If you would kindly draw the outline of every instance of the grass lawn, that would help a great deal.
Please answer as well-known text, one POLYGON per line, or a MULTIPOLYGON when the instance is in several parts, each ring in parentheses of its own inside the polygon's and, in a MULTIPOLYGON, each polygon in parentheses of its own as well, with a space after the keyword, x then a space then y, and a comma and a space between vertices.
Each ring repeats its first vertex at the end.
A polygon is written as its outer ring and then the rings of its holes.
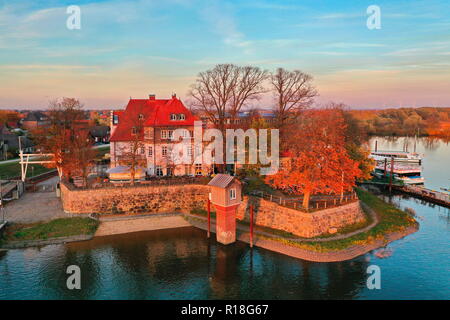
POLYGON ((402 231, 413 226, 418 226, 417 221, 409 214, 383 201, 371 193, 358 188, 357 191, 359 199, 375 211, 379 220, 378 224, 367 232, 361 233, 345 239, 322 242, 300 242, 300 243, 280 238, 275 240, 303 248, 320 252, 324 252, 340 250, 356 245, 366 245, 378 240, 383 240, 387 234, 394 232, 402 231))
POLYGON ((103 146, 95 149, 97 151, 98 155, 98 156, 96 157, 101 158, 107 153, 110 153, 110 147, 108 144, 107 146, 103 146))
POLYGON ((37 240, 43 240, 51 238, 64 237, 78 235, 89 235, 95 233, 99 222, 89 218, 75 217, 77 218, 62 218, 43 223, 25 224, 12 224, 8 226, 3 235, 3 239, 5 242, 10 241, 37 240))
MULTIPOLYGON (((19 162, 13 162, 9 163, 6 163, 0 164, 0 179, 7 179, 15 177, 20 177, 21 175, 21 168, 19 162)), ((29 177, 41 174, 50 171, 54 170, 54 168, 47 168, 43 166, 38 164, 32 164, 34 165, 29 164, 28 167, 27 173, 27 177, 29 177)))

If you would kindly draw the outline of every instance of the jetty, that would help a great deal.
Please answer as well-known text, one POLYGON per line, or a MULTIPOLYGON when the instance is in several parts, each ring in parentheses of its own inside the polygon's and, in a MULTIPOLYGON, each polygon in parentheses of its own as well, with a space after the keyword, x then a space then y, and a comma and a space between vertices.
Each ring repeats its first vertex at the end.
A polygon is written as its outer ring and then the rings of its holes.
POLYGON ((415 197, 421 199, 449 208, 450 208, 450 195, 447 193, 433 190, 420 186, 406 185, 404 186, 394 185, 391 187, 395 190, 415 197))

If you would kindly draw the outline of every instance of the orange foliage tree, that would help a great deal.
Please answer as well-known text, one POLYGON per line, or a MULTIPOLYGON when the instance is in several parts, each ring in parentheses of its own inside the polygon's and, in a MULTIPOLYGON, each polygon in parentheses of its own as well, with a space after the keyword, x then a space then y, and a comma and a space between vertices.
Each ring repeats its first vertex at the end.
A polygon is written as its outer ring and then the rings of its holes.
POLYGON ((336 194, 350 190, 355 184, 355 179, 361 175, 361 171, 358 167, 359 163, 350 158, 345 147, 345 134, 346 124, 341 112, 337 109, 310 110, 305 113, 287 139, 291 156, 289 163, 281 168, 275 175, 266 176, 266 182, 278 189, 295 194, 304 194, 303 207, 309 208, 310 195, 319 193, 336 194))
POLYGON ((85 180, 94 157, 96 153, 91 149, 92 143, 89 139, 88 134, 88 127, 82 109, 83 105, 76 99, 72 98, 64 98, 60 100, 51 101, 48 112, 49 122, 46 126, 39 127, 32 132, 32 135, 40 152, 44 153, 53 154, 52 159, 55 163, 45 164, 45 166, 57 168, 60 177, 65 176, 69 178, 75 175, 81 175, 85 180))

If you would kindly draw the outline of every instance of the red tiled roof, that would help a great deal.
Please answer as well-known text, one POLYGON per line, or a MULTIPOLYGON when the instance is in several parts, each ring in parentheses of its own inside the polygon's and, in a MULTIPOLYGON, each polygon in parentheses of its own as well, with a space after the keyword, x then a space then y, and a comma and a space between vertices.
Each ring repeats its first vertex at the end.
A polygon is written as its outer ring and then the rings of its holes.
POLYGON ((173 96, 172 99, 130 99, 126 109, 121 111, 114 111, 113 115, 119 115, 119 122, 116 129, 110 139, 110 141, 129 141, 133 139, 132 132, 132 128, 137 125, 137 120, 140 114, 144 115, 144 127, 157 127, 168 126, 172 127, 181 126, 192 126, 197 119, 183 104, 180 100, 173 96), (179 120, 175 121, 169 119, 172 113, 177 114, 185 113, 185 120, 179 120))

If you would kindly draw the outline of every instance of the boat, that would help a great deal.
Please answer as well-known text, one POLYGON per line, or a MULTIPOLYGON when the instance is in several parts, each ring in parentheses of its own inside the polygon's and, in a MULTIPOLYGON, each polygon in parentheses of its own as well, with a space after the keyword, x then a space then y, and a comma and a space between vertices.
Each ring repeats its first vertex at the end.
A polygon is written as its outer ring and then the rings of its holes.
POLYGON ((395 162, 402 162, 417 163, 421 164, 423 157, 419 154, 414 152, 400 151, 372 151, 370 155, 370 157, 377 161, 378 162, 384 162, 385 160, 389 161, 393 158, 395 162))
MULTIPOLYGON (((408 163, 394 162, 392 170, 393 177, 394 181, 398 181, 405 185, 420 184, 424 184, 425 180, 421 175, 422 171, 421 165, 416 163, 408 163)), ((389 162, 385 164, 384 163, 377 163, 373 175, 380 179, 384 177, 389 177, 391 173, 391 163, 389 162)))

